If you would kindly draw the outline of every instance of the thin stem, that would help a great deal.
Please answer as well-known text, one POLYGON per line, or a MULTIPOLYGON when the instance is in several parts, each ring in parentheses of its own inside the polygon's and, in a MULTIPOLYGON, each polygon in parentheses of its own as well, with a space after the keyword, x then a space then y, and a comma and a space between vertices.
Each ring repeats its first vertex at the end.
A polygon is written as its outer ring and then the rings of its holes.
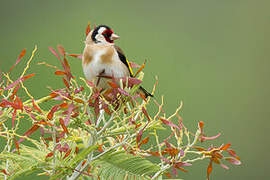
MULTIPOLYGON (((162 154, 160 142, 159 144, 159 141, 156 130, 154 130, 154 134, 156 141, 159 152, 160 156, 162 154)), ((162 159, 160 159, 161 161, 161 167, 165 166, 164 165, 164 161, 163 163, 162 159)))
POLYGON ((168 164, 166 165, 162 168, 161 169, 161 170, 156 173, 151 179, 153 180, 159 177, 161 174, 163 172, 171 167, 172 166, 168 164))
POLYGON ((112 113, 112 116, 110 118, 103 127, 97 134, 98 135, 100 135, 109 125, 113 120, 114 119, 114 115, 112 113))
MULTIPOLYGON (((26 66, 23 72, 20 77, 22 78, 28 69, 29 69, 30 65, 31 62, 34 56, 36 51, 37 51, 37 47, 35 44, 35 47, 33 51, 32 50, 32 54, 29 60, 28 61, 26 66)), ((21 82, 21 85, 23 89, 24 89, 26 93, 30 98, 31 99, 33 99, 33 96, 29 93, 28 89, 24 86, 23 82, 21 82)))

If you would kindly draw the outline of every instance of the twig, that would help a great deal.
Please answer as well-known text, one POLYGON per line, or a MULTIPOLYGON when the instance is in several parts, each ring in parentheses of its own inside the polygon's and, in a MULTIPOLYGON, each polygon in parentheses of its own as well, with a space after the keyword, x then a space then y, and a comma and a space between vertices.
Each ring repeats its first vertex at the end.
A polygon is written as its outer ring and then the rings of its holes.
POLYGON ((113 113, 110 118, 103 127, 97 134, 98 135, 99 135, 107 128, 114 118, 114 117, 113 113))
MULTIPOLYGON (((20 77, 21 79, 29 68, 30 66, 30 64, 34 56, 36 51, 37 51, 37 47, 35 44, 35 47, 33 51, 32 50, 32 54, 30 58, 27 63, 26 67, 25 67, 23 72, 20 77)), ((28 90, 24 85, 22 81, 21 84, 21 85, 23 89, 24 89, 26 93, 30 98, 30 99, 34 99, 32 95, 31 95, 28 90)))

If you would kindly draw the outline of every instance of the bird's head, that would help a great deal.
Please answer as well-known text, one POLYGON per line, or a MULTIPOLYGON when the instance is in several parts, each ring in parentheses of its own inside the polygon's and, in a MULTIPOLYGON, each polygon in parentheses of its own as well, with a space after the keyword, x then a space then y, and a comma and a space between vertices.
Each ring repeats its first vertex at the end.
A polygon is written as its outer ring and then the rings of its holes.
POLYGON ((113 30, 109 27, 105 25, 101 25, 97 27, 91 32, 91 40, 96 43, 101 43, 106 44, 110 43, 108 44, 114 43, 114 40, 119 39, 119 36, 113 33, 113 30))

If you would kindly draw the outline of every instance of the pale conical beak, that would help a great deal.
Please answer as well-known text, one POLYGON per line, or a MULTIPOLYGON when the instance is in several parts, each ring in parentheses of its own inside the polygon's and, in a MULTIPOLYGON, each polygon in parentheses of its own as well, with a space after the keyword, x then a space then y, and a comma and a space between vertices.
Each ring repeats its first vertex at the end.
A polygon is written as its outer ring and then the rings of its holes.
POLYGON ((120 38, 121 37, 115 34, 112 34, 111 36, 111 40, 115 40, 120 38))

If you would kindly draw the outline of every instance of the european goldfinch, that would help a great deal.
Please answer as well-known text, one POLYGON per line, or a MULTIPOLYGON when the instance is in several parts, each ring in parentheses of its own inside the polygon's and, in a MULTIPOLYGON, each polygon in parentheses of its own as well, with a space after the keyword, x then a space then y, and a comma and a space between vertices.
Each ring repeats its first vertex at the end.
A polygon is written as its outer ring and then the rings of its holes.
MULTIPOLYGON (((111 28, 105 25, 101 25, 90 31, 86 38, 85 46, 82 57, 82 63, 83 69, 86 79, 90 81, 94 81, 98 87, 100 87, 104 89, 108 88, 108 82, 107 84, 108 79, 104 78, 100 78, 100 76, 106 76, 118 78, 133 77, 133 72, 128 61, 125 56, 123 52, 119 47, 114 44, 114 40, 119 39, 119 36, 115 34, 111 28)), ((144 93, 145 97, 153 96, 148 92, 142 87, 140 87, 140 91, 144 93)))

